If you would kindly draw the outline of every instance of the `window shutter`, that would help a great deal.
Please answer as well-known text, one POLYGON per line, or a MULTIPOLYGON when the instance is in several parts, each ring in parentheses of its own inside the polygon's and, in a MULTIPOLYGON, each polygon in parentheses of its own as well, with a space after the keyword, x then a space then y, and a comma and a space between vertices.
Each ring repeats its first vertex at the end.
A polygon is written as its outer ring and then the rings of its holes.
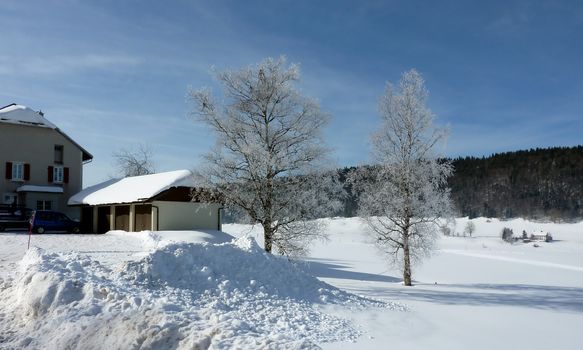
POLYGON ((26 181, 30 180, 30 164, 26 163, 25 165, 24 163, 24 180, 26 181))
POLYGON ((51 183, 53 182, 53 166, 48 166, 48 182, 51 183))
POLYGON ((5 178, 7 179, 11 179, 12 177, 12 162, 6 162, 6 169, 5 178))
POLYGON ((63 172, 63 181, 64 183, 68 183, 69 181, 69 169, 68 167, 64 167, 63 172))

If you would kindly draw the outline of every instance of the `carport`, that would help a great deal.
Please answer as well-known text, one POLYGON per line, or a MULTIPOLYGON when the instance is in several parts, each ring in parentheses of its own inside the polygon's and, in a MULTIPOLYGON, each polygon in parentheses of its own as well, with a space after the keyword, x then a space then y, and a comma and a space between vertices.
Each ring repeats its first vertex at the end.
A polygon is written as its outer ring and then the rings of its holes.
POLYGON ((69 206, 80 206, 82 214, 81 221, 85 231, 90 232, 102 233, 112 230, 122 230, 130 232, 149 230, 166 230, 221 229, 221 214, 222 206, 219 200, 208 191, 194 187, 194 180, 190 171, 186 170, 179 170, 170 172, 110 180, 100 184, 87 188, 69 199, 69 206))

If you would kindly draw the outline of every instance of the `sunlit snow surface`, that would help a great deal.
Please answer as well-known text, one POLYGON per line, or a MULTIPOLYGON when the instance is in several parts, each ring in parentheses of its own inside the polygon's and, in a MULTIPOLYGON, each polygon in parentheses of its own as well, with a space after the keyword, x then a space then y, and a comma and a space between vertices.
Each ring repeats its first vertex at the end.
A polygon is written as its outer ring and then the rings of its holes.
MULTIPOLYGON (((76 349, 253 348, 397 349, 406 347, 412 349, 580 349, 583 339, 583 224, 545 224, 520 220, 502 221, 474 219, 476 230, 472 237, 441 237, 436 254, 414 269, 415 287, 402 287, 399 270, 389 266, 358 219, 326 219, 330 239, 313 244, 310 258, 298 264, 262 253, 260 229, 241 225, 224 225, 225 232, 240 239, 232 242, 229 234, 214 232, 155 232, 129 233, 115 231, 102 235, 32 235, 32 250, 26 251, 27 235, 17 233, 0 233, 0 334, 0 348, 76 349), (555 239, 553 243, 505 243, 498 238, 503 227, 512 228, 516 235, 537 230, 550 231, 555 239)), ((454 232, 462 234, 467 219, 458 219, 454 232)))
MULTIPOLYGON (((252 238, 244 237, 225 243, 208 243, 214 236, 207 232, 137 233, 143 246, 152 248, 148 255, 138 254, 127 259, 127 251, 120 254, 120 263, 99 263, 96 258, 76 253, 53 253, 34 247, 25 254, 12 281, 5 282, 1 296, 4 304, 1 325, 3 345, 9 348, 63 349, 76 347, 86 349, 116 348, 171 349, 214 348, 221 349, 242 348, 316 348, 318 343, 337 341, 354 341, 363 333, 356 324, 327 310, 358 310, 374 308, 398 312, 406 309, 401 305, 364 298, 344 292, 319 280, 304 271, 304 264, 292 264, 287 259, 266 254, 252 238), (194 243, 175 242, 181 234, 194 243)), ((130 234, 115 232, 112 236, 127 239, 130 234)), ((109 247, 99 254, 114 253, 118 248, 109 247)), ((102 238, 105 243, 110 238, 107 233, 102 238)), ((97 236, 85 236, 91 240, 97 236)))

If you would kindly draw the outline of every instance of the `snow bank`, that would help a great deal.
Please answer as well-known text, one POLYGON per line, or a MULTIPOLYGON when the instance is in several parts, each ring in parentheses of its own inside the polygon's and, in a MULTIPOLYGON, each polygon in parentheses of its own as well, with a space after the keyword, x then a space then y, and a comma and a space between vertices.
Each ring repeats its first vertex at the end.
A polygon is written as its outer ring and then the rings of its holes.
POLYGON ((106 348, 175 349, 280 348, 301 349, 316 348, 316 342, 353 341, 362 333, 350 321, 332 315, 324 310, 376 307, 402 309, 399 305, 375 301, 347 293, 320 281, 285 259, 266 254, 252 239, 242 238, 233 242, 218 244, 169 243, 155 250, 141 260, 128 262, 112 270, 86 257, 75 254, 50 254, 38 249, 30 250, 23 258, 17 280, 0 290, 0 299, 7 314, 0 313, 0 339, 10 348, 52 349, 71 348, 96 349, 106 348))
POLYGON ((169 244, 181 242, 190 243, 206 243, 217 244, 229 242, 236 238, 229 234, 218 230, 199 230, 195 231, 193 230, 183 231, 175 230, 173 231, 144 231, 140 232, 140 238, 142 238, 146 247, 153 249, 165 246, 169 244))
POLYGON ((187 289, 190 293, 203 294, 215 293, 226 300, 238 293, 243 294, 248 298, 259 295, 293 299, 300 302, 318 303, 322 302, 343 304, 348 302, 354 304, 370 305, 372 301, 351 295, 320 281, 284 258, 265 253, 258 245, 254 239, 243 237, 231 243, 217 245, 173 243, 153 252, 142 261, 127 262, 121 274, 134 283, 152 288, 169 287, 187 289))

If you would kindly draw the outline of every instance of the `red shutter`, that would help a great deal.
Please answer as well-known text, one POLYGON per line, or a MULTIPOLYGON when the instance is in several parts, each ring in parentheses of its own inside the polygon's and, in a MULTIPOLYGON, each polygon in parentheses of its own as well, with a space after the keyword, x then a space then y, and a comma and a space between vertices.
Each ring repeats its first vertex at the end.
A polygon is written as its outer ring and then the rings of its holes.
POLYGON ((68 167, 64 167, 63 181, 64 183, 68 183, 69 181, 69 169, 68 167))
POLYGON ((26 163, 25 165, 24 163, 24 180, 26 181, 30 180, 30 164, 26 163))
POLYGON ((6 162, 6 169, 5 178, 8 179, 12 179, 12 162, 6 162))
POLYGON ((48 166, 48 182, 51 183, 53 182, 53 166, 48 166))

